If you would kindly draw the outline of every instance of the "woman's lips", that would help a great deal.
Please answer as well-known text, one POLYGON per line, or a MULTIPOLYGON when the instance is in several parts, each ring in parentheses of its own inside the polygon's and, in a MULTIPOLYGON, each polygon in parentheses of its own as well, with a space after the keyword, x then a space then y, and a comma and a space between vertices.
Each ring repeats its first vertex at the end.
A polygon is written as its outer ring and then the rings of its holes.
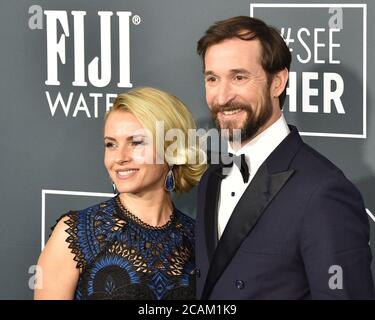
POLYGON ((116 171, 116 177, 120 180, 125 180, 130 178, 134 176, 140 170, 138 169, 128 169, 124 170, 120 170, 116 171))

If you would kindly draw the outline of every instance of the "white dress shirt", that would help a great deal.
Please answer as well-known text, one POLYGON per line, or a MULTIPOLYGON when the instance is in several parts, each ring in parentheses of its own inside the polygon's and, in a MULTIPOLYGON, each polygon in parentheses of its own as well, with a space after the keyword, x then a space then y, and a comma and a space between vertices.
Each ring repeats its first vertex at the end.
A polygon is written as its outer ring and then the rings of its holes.
POLYGON ((235 207, 254 177, 257 171, 262 164, 273 151, 286 137, 290 132, 289 128, 282 113, 280 118, 268 128, 242 147, 237 151, 234 151, 228 142, 228 151, 236 155, 245 154, 250 173, 249 181, 244 184, 240 169, 234 164, 229 171, 227 176, 222 180, 218 208, 218 236, 220 238, 235 207))

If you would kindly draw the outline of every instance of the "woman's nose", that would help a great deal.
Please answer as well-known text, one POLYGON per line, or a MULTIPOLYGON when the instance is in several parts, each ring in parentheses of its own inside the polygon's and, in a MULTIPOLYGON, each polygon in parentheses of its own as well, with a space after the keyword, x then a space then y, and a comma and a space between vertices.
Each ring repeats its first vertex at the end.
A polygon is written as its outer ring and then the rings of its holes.
POLYGON ((128 162, 130 162, 132 158, 132 149, 128 146, 122 146, 122 147, 118 149, 118 151, 116 155, 116 162, 120 164, 128 162))

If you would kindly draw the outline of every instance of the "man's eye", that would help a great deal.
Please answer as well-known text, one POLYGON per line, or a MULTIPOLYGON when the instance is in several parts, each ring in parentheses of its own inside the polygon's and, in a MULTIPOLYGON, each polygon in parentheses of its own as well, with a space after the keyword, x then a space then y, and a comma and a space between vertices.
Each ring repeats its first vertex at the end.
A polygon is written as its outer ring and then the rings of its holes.
POLYGON ((242 75, 236 75, 235 78, 235 80, 241 81, 245 79, 246 79, 246 77, 242 75))
POLYGON ((212 82, 216 81, 216 78, 214 77, 207 77, 206 80, 206 82, 212 82))
POLYGON ((112 142, 106 142, 105 145, 106 148, 110 148, 114 147, 114 143, 112 142))

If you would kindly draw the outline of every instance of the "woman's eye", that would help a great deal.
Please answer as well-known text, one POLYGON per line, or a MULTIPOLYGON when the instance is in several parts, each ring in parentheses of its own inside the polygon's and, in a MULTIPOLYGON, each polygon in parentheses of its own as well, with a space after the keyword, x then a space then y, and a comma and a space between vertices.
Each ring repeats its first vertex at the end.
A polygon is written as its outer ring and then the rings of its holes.
POLYGON ((132 140, 132 145, 134 146, 143 145, 146 143, 142 140, 134 140, 133 142, 132 140))

